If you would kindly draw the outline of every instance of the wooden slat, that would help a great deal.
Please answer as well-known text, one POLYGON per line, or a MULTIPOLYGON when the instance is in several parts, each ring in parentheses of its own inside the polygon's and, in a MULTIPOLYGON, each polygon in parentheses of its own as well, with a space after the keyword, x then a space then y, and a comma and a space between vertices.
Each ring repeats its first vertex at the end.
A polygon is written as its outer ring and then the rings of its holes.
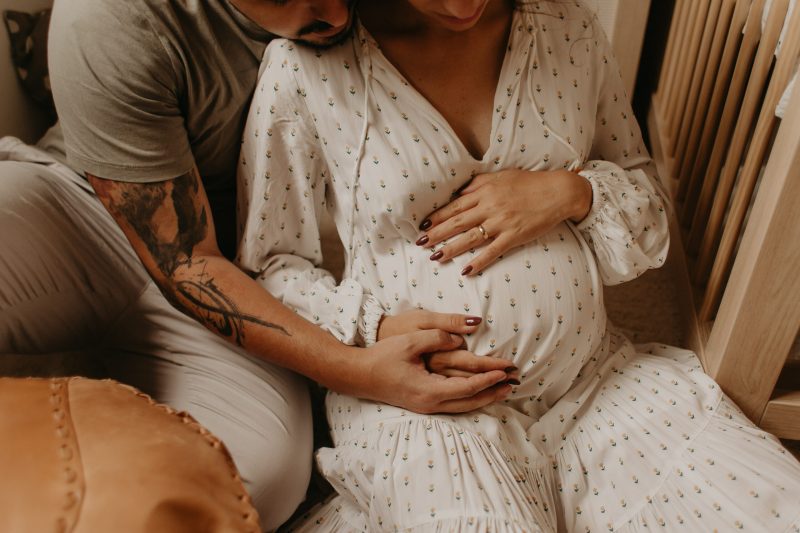
MULTIPOLYGON (((682 163, 693 150, 689 143, 689 138, 700 134, 696 131, 698 123, 701 129, 707 110, 707 105, 713 85, 713 78, 718 70, 721 52, 728 26, 730 15, 726 18, 723 9, 729 5, 731 13, 734 4, 733 0, 714 0, 710 9, 699 52, 700 59, 695 68, 687 108, 680 126, 676 150, 676 159, 682 163)), ((676 177, 680 180, 680 169, 676 169, 676 177)))
POLYGON ((686 9, 685 15, 678 29, 674 66, 671 70, 669 83, 664 101, 665 109, 665 115, 662 117, 665 128, 666 137, 668 138, 672 132, 669 127, 669 122, 675 111, 676 101, 678 97, 681 73, 688 59, 688 48, 687 44, 690 37, 695 15, 699 7, 700 2, 694 0, 690 0, 686 9))
POLYGON ((662 113, 659 117, 662 123, 665 123, 669 111, 667 105, 674 91, 676 73, 680 63, 680 58, 682 50, 683 35, 685 32, 686 22, 689 16, 692 6, 693 0, 678 0, 676 7, 676 13, 670 31, 670 39, 669 46, 665 60, 664 67, 661 71, 661 75, 660 87, 657 96, 661 103, 661 109, 662 113))
POLYGON ((695 7, 692 17, 688 39, 685 44, 685 51, 683 62, 678 72, 676 92, 671 103, 672 110, 667 120, 669 134, 667 152, 674 157, 680 119, 685 108, 694 67, 697 62, 697 56, 708 11, 710 0, 696 0, 695 7))
POLYGON ((800 391, 791 391, 787 392, 779 392, 767 405, 759 424, 761 428, 775 435, 780 438, 796 440, 800 440, 800 391))
POLYGON ((741 119, 742 99, 748 84, 753 63, 761 37, 761 19, 765 0, 755 0, 751 7, 746 25, 746 29, 736 61, 736 64, 725 100, 725 104, 719 124, 708 166, 706 170, 696 208, 692 213, 686 213, 691 221, 689 235, 686 243, 688 252, 692 255, 697 254, 704 234, 711 206, 714 200, 718 182, 732 138, 738 126, 737 122, 741 119))
POLYGON ((681 23, 682 14, 687 4, 687 0, 677 0, 673 9, 668 36, 666 43, 666 47, 659 75, 659 81, 655 94, 664 94, 669 77, 667 73, 670 67, 674 64, 674 60, 677 38, 678 29, 681 23))
POLYGON ((708 372, 752 420, 760 421, 800 324, 800 278, 797 274, 797 267, 800 263, 800 226, 797 222, 796 211, 800 201, 800 91, 795 91, 779 129, 765 170, 762 184, 756 197, 731 276, 705 350, 708 372))
MULTIPOLYGON (((740 164, 756 120, 765 112, 774 120, 774 111, 781 94, 776 96, 771 110, 764 111, 764 89, 768 83, 776 46, 785 21, 789 0, 773 0, 765 28, 752 70, 733 136, 716 192, 707 224, 699 250, 698 258, 693 278, 698 285, 705 282, 718 251, 718 245, 723 229, 723 222, 731 202, 731 194, 740 172, 740 164)), ((704 305, 700 313, 701 320, 711 319, 710 305, 704 305)), ((767 138, 753 138, 759 143, 767 143, 767 138)), ((784 91, 787 82, 783 82, 777 90, 784 91)), ((771 129, 767 132, 762 128, 762 133, 765 137, 771 134, 771 129)), ((761 163, 760 159, 756 163, 756 175, 761 163)), ((749 202, 749 196, 745 205, 745 210, 749 202)))
POLYGON ((699 191, 699 176, 705 171, 721 111, 741 38, 741 34, 750 4, 750 0, 724 0, 712 44, 708 65, 701 88, 698 108, 687 144, 687 150, 676 172, 676 178, 680 183, 676 200, 683 203, 683 208, 693 210, 699 191))
POLYGON ((697 57, 692 74, 685 105, 681 110, 681 119, 678 124, 677 133, 673 151, 677 161, 682 161, 685 155, 690 129, 698 109, 698 102, 700 98, 700 91, 705 74, 708 70, 711 48, 722 5, 722 0, 711 0, 705 18, 705 23, 701 31, 701 38, 698 46, 697 57))
MULTIPOLYGON (((760 116, 750 143, 747 155, 738 180, 738 184, 728 213, 723 234, 713 264, 700 314, 701 319, 710 319, 719 301, 746 215, 759 173, 763 165, 777 121, 774 111, 794 73, 800 48, 800 9, 795 9, 789 22, 788 30, 765 98, 760 116)), ((777 33, 780 33, 784 23, 784 16, 779 16, 777 33)), ((701 259, 697 269, 706 269, 706 264, 701 259)))

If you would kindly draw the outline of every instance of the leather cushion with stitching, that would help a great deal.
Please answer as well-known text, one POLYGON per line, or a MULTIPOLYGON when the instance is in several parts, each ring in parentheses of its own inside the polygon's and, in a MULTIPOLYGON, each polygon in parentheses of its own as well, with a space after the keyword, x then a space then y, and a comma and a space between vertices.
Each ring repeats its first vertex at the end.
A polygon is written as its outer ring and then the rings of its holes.
POLYGON ((258 518, 230 456, 222 443, 187 414, 159 404, 132 388, 109 380, 100 381, 82 378, 26 379, 0 378, 0 531, 49 531, 77 533, 112 531, 131 533, 221 533, 258 532, 258 518))

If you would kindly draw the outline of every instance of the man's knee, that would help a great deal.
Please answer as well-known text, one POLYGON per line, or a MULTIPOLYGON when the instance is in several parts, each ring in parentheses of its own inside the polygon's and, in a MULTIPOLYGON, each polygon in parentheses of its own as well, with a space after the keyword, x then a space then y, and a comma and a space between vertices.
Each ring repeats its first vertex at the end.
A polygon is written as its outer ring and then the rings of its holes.
MULTIPOLYGON (((68 169, 29 162, 0 161, 0 222, 7 228, 14 228, 14 231, 4 232, 2 239, 4 250, 11 246, 31 249, 43 242, 47 242, 50 247, 57 246, 58 240, 74 231, 88 230, 85 220, 95 219, 105 211, 89 192, 88 185, 77 175, 68 175, 68 169)), ((82 234, 83 240, 91 239, 91 235, 82 234)), ((68 243, 73 246, 78 243, 68 243)))
POLYGON ((0 226, 6 229, 0 238, 3 256, 0 272, 0 305, 4 309, 0 321, 0 349, 6 352, 22 353, 58 351, 83 347, 90 341, 104 322, 114 317, 114 310, 122 308, 143 284, 143 276, 128 275, 125 271, 133 273, 134 263, 119 230, 100 204, 79 182, 79 177, 66 175, 67 170, 34 163, 2 161, 0 165, 0 226))
MULTIPOLYGON (((263 450, 262 467, 251 473, 253 478, 248 480, 248 486, 254 505, 260 514, 262 524, 267 531, 275 529, 290 517, 305 498, 309 483, 312 466, 312 437, 304 428, 298 428, 293 436, 287 432, 277 439, 271 440, 268 447, 263 450)), ((307 416, 311 416, 310 411, 307 416)))
POLYGON ((223 441, 231 454, 254 504, 260 515, 263 530, 273 530, 286 521, 304 499, 311 475, 313 447, 313 437, 310 402, 305 380, 284 369, 272 368, 266 373, 248 366, 241 368, 224 365, 213 367, 215 374, 234 382, 237 386, 220 390, 218 380, 210 378, 193 379, 194 389, 203 390, 202 394, 190 393, 191 398, 184 404, 177 398, 170 402, 188 411, 202 424, 223 441))
POLYGON ((25 218, 32 217, 39 218, 44 207, 53 205, 56 200, 56 190, 58 177, 46 166, 33 163, 10 161, 0 161, 0 216, 4 221, 14 217, 25 218))

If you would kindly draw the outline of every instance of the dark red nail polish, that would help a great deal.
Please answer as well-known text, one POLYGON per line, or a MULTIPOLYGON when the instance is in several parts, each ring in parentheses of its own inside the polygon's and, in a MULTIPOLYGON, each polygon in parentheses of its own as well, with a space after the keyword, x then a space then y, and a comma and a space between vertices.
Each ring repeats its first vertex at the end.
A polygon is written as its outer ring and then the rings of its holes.
POLYGON ((416 245, 421 246, 429 242, 429 238, 428 235, 423 235, 423 236, 419 238, 416 242, 416 245))
POLYGON ((441 259, 444 255, 443 251, 439 250, 432 254, 429 259, 432 261, 435 261, 441 259))
POLYGON ((510 367, 507 367, 503 370, 507 373, 511 373, 515 372, 519 370, 517 367, 513 366, 508 366, 510 367))
POLYGON ((516 386, 520 385, 521 383, 519 380, 511 378, 511 379, 506 380, 506 383, 516 386))
POLYGON ((475 326, 481 323, 482 319, 483 318, 477 317, 467 317, 465 321, 466 325, 469 326, 475 326))
POLYGON ((419 226, 419 229, 423 231, 426 230, 431 227, 432 223, 429 219, 424 219, 419 226))
POLYGON ((466 267, 461 271, 461 275, 464 276, 468 275, 471 271, 472 273, 473 267, 470 265, 466 267))

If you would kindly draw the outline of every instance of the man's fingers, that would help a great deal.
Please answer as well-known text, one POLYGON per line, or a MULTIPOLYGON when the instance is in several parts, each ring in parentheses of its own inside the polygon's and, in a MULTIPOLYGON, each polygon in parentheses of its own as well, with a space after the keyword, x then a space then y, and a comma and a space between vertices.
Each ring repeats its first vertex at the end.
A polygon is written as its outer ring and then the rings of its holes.
POLYGON ((450 368, 446 368, 436 372, 436 373, 447 378, 452 378, 456 377, 461 378, 467 378, 471 377, 475 375, 475 373, 450 368))
MULTIPOLYGON (((458 351, 438 352, 425 355, 426 367, 430 372, 442 375, 448 375, 444 373, 453 367, 453 362, 457 353, 462 352, 462 350, 456 350, 458 351)), ((469 375, 476 373, 468 370, 469 375)))
POLYGON ((463 341, 463 337, 438 329, 426 329, 387 339, 402 343, 401 349, 406 352, 406 356, 412 356, 416 358, 425 353, 448 351, 459 347, 463 341))
POLYGON ((455 350, 448 352, 441 352, 428 355, 428 361, 427 366, 432 372, 443 373, 444 370, 451 369, 455 369, 473 374, 501 370, 510 375, 519 372, 510 360, 484 356, 479 356, 465 350, 455 350))
POLYGON ((432 401, 432 405, 438 405, 451 400, 466 399, 476 395, 488 388, 493 386, 508 379, 507 374, 501 370, 495 370, 493 371, 477 374, 467 378, 449 378, 439 381, 434 385, 435 389, 430 392, 432 401))
POLYGON ((512 386, 503 382, 492 386, 470 397, 466 398, 445 401, 440 403, 438 407, 438 412, 447 413, 460 413, 472 411, 504 399, 512 392, 512 386))

